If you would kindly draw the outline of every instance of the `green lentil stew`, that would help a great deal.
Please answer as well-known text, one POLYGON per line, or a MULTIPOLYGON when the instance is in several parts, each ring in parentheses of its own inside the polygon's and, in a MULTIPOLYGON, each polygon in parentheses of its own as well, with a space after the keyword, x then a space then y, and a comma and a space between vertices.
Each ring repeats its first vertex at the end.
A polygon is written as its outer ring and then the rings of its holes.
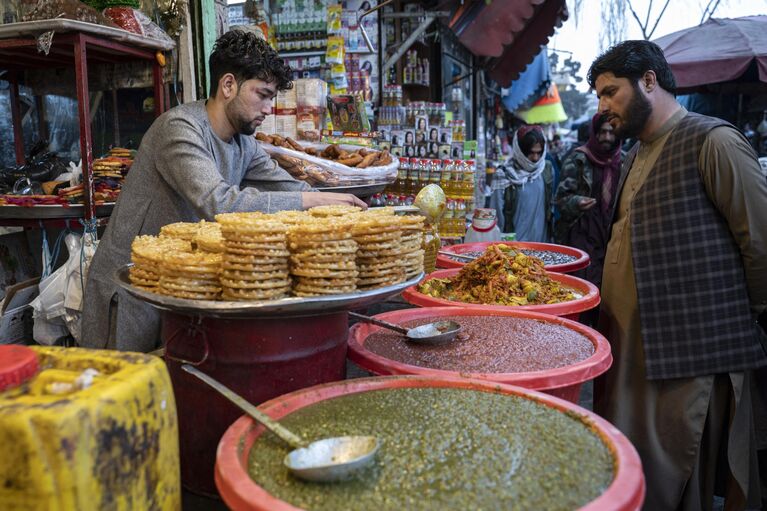
POLYGON ((582 506, 600 496, 613 481, 615 460, 609 448, 589 426, 575 414, 562 412, 522 397, 470 390, 446 388, 400 388, 359 393, 326 400, 303 408, 280 420, 283 424, 308 440, 344 435, 375 435, 381 443, 375 464, 359 473, 354 480, 331 484, 309 483, 291 476, 282 463, 289 448, 268 431, 253 444, 249 460, 249 472, 252 479, 275 497, 307 510, 446 510, 450 509, 569 510, 582 506))

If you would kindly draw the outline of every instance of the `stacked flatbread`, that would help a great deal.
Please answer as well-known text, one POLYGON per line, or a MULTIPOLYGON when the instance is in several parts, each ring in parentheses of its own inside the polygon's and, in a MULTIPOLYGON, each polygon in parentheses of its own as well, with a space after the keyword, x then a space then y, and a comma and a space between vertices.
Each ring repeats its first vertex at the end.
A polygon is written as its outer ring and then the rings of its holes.
POLYGON ((134 264, 129 271, 131 283, 135 286, 147 291, 159 292, 162 260, 168 252, 192 252, 192 247, 188 241, 168 238, 161 238, 154 236, 139 236, 133 239, 131 247, 131 259, 134 264))
POLYGON ((137 236, 133 242, 130 278, 133 285, 145 290, 187 299, 271 300, 293 295, 302 297, 341 294, 387 286, 416 276, 423 271, 422 235, 424 218, 419 216, 397 216, 391 207, 363 213, 355 206, 322 206, 306 211, 285 211, 273 214, 253 213, 232 213, 216 215, 216 222, 179 222, 162 227, 160 236, 137 236))
POLYGON ((222 297, 226 300, 267 300, 283 298, 290 292, 291 282, 288 272, 287 225, 260 213, 229 213, 216 215, 216 220, 221 226, 224 249, 222 261, 221 282, 223 288, 222 297))
POLYGON ((341 217, 322 218, 318 217, 294 224, 288 232, 289 249, 291 253, 290 262, 290 272, 294 279, 293 292, 296 296, 312 296, 355 292, 358 273, 356 266, 357 243, 352 239, 352 222, 341 217))
POLYGON ((160 263, 159 293, 180 298, 202 300, 215 300, 219 298, 221 293, 221 285, 219 278, 222 258, 220 254, 207 253, 202 251, 188 252, 169 252, 165 254, 160 263))

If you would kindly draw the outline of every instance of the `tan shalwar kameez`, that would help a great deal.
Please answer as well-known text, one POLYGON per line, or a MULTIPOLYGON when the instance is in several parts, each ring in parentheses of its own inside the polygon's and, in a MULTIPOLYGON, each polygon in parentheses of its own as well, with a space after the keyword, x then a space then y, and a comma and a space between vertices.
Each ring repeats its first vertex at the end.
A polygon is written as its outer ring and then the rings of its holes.
MULTIPOLYGON (((645 509, 655 511, 679 509, 690 510, 706 510, 712 507, 715 471, 728 466, 741 491, 728 492, 727 508, 742 508, 747 498, 750 506, 758 507, 758 483, 749 382, 750 372, 742 372, 663 380, 646 380, 637 293, 633 269, 631 239, 631 203, 653 168, 669 135, 687 112, 683 107, 661 127, 650 140, 642 143, 619 198, 611 239, 608 244, 603 274, 601 328, 612 344, 614 364, 598 387, 595 397, 595 410, 621 430, 632 442, 641 456, 647 483, 645 509), (727 460, 721 458, 719 450, 726 438, 727 460)), ((709 135, 701 151, 701 168, 712 171, 702 177, 709 195, 715 197, 720 211, 725 208, 730 226, 742 250, 751 250, 738 236, 748 236, 749 227, 762 236, 756 248, 762 254, 767 235, 764 226, 749 225, 745 206, 727 203, 747 183, 741 182, 737 172, 724 177, 717 175, 717 159, 729 158, 737 168, 746 157, 742 150, 721 154, 712 147, 711 139, 716 138, 726 144, 742 144, 731 128, 716 128, 709 135)), ((752 260, 750 279, 756 277, 763 285, 767 280, 767 261, 752 260)), ((767 301, 767 289, 753 290, 749 282, 751 300, 760 303, 767 301)), ((748 210, 752 225, 760 216, 748 210)), ((755 254, 744 253, 744 265, 755 254)))

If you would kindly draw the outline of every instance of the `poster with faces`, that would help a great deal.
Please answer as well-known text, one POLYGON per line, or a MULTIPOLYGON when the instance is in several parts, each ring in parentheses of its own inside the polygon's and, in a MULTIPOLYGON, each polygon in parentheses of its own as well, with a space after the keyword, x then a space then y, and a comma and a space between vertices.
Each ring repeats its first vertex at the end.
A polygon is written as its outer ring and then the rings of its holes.
POLYGON ((401 146, 405 145, 405 130, 392 130, 391 133, 391 146, 401 146))
POLYGON ((404 130, 404 142, 401 144, 404 146, 411 146, 415 145, 415 131, 413 130, 404 130))
POLYGON ((429 129, 428 120, 428 115, 417 115, 415 118, 415 127, 417 131, 425 132, 429 129))
POLYGON ((439 143, 443 145, 448 143, 448 145, 452 143, 452 128, 439 128, 439 143))

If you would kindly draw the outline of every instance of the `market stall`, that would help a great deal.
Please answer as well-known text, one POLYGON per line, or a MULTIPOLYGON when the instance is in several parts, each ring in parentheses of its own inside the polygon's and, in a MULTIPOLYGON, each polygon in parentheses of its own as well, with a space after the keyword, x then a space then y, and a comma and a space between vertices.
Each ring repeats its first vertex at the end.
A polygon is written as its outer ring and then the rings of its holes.
MULTIPOLYGON (((366 200, 371 208, 335 204, 313 208, 197 214, 193 221, 171 221, 150 214, 157 227, 136 226, 107 278, 116 288, 106 308, 111 321, 117 297, 139 302, 146 317, 129 317, 139 325, 159 311, 160 330, 161 360, 154 356, 80 349, 38 348, 7 372, 0 362, 0 403, 23 407, 24 416, 0 412, 0 447, 32 460, 25 483, 0 494, 0 503, 81 502, 90 494, 107 508, 179 509, 182 490, 223 501, 233 509, 312 509, 312 498, 329 509, 410 509, 427 505, 544 508, 554 504, 587 509, 640 509, 645 485, 636 451, 616 429, 577 405, 582 385, 607 370, 612 360, 607 339, 575 321, 579 313, 599 305, 599 294, 593 284, 548 270, 572 271, 589 263, 584 254, 553 245, 461 245, 474 209, 485 156, 485 109, 475 109, 489 89, 480 71, 514 75, 534 56, 527 50, 567 15, 562 1, 533 9, 533 0, 514 12, 513 42, 501 38, 499 55, 487 53, 476 36, 498 7, 482 2, 456 2, 284 0, 240 4, 238 29, 261 33, 291 66, 294 86, 277 93, 272 111, 245 141, 256 145, 291 177, 322 191, 351 193, 366 200), (324 433, 380 435, 381 445, 365 472, 331 486, 305 483, 281 470, 284 453, 228 400, 199 379, 200 373, 215 379, 309 439, 324 433), (445 346, 425 347, 361 323, 350 327, 350 314, 386 303, 388 307, 408 309, 381 316, 401 325, 443 317, 454 319, 462 330, 445 346), (349 359, 375 374, 423 375, 350 381, 349 359), (443 264, 454 269, 433 272, 441 244, 454 244, 443 264), (25 422, 27 416, 43 419, 48 439, 25 422), (509 334, 494 341, 486 335, 494 326, 509 334), (89 478, 74 478, 79 466, 89 466, 89 478), (35 441, 53 446, 50 453, 33 449, 35 441), (449 256, 476 257, 476 261, 453 262, 449 256), (538 442, 542 430, 558 443, 538 442), (26 438, 23 452, 13 445, 13 439, 26 438), (498 347, 498 361, 481 352, 498 347), (302 422, 303 408, 317 414, 302 422)), ((71 19, 25 21, 0 25, 0 65, 8 69, 13 99, 31 66, 43 71, 53 62, 75 69, 79 116, 82 184, 54 185, 39 195, 28 171, 21 176, 29 185, 0 198, 0 224, 41 225, 38 221, 80 221, 93 236, 99 218, 109 216, 127 174, 140 168, 134 152, 119 145, 94 155, 92 61, 110 65, 135 60, 151 66, 153 96, 142 103, 142 111, 160 115, 170 106, 163 63, 166 52, 200 68, 188 75, 209 78, 203 50, 212 44, 208 5, 191 7, 186 42, 129 30, 144 18, 118 16, 120 27, 71 19)), ((82 292, 94 246, 85 243, 71 253, 54 305, 67 313, 68 285, 82 292)), ((12 101, 16 159, 27 160, 18 101, 12 101)), ((0 479, 15 481, 13 462, 0 464, 0 479)), ((96 21, 115 12, 103 5, 89 14, 96 21)), ((109 229, 126 210, 120 202, 109 229)), ((39 290, 58 277, 55 273, 45 276, 39 290)), ((196 85, 186 81, 185 97, 196 85)), ((233 188, 254 186, 244 180, 233 188)))

